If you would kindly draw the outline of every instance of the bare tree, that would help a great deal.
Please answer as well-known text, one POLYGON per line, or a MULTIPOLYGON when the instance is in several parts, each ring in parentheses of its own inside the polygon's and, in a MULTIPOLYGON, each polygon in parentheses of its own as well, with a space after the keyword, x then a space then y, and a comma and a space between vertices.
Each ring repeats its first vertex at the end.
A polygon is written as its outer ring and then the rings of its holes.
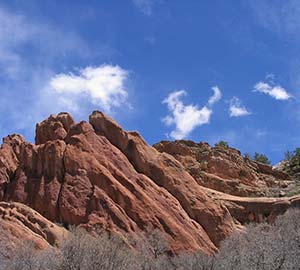
POLYGON ((108 270, 138 269, 134 267, 136 261, 134 253, 124 241, 124 240, 119 237, 115 234, 109 234, 104 231, 100 232, 96 235, 92 236, 82 229, 75 229, 65 243, 61 246, 62 258, 62 270, 91 270, 106 269, 108 270))
POLYGON ((215 258, 216 257, 207 255, 201 252, 194 253, 190 253, 184 252, 175 257, 174 258, 173 260, 176 267, 175 269, 182 270, 187 270, 185 269, 192 270, 215 270, 215 258))
POLYGON ((14 256, 8 265, 9 265, 9 269, 16 270, 38 270, 42 269, 37 255, 38 255, 35 247, 33 242, 29 241, 26 241, 17 249, 14 256))
POLYGON ((10 253, 11 249, 10 244, 9 246, 10 241, 5 231, 0 224, 0 270, 3 270, 7 268, 8 259, 11 255, 10 253))
POLYGON ((165 236, 160 230, 156 229, 152 230, 148 228, 144 238, 142 238, 143 240, 136 244, 139 251, 139 269, 144 270, 169 270, 176 269, 171 256, 171 249, 169 244, 165 236))
POLYGON ((278 217, 274 224, 260 224, 248 226, 245 232, 235 233, 223 242, 217 256, 217 261, 218 269, 242 269, 269 270, 296 269, 300 269, 300 240, 300 210, 290 210, 285 215, 278 217))
MULTIPOLYGON (((15 255, 7 265, 7 260, 0 263, 0 270, 68 270, 176 270, 272 270, 285 270, 300 269, 300 211, 293 209, 282 216, 278 217, 273 224, 260 224, 247 226, 245 231, 235 232, 222 243, 218 253, 213 256, 209 256, 200 252, 188 253, 182 253, 176 256, 170 252, 170 248, 163 234, 158 230, 151 231, 149 230, 144 241, 135 243, 135 250, 121 237, 114 233, 108 233, 102 230, 93 236, 82 229, 72 229, 69 237, 60 247, 47 249, 43 251, 37 251, 32 242, 27 242, 15 251, 15 255)), ((5 259, 5 242, 0 240, 0 249, 0 255, 5 259)))

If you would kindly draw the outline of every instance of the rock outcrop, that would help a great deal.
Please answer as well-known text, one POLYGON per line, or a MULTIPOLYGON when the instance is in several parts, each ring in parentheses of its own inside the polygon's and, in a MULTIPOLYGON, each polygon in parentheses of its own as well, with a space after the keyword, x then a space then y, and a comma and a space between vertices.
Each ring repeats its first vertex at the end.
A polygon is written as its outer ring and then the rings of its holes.
POLYGON ((265 222, 272 223, 278 215, 282 215, 290 208, 300 208, 300 195, 296 195, 289 197, 276 198, 266 197, 245 197, 235 196, 227 194, 210 189, 206 188, 206 192, 210 197, 223 203, 230 212, 232 217, 240 224, 246 224, 254 222, 259 223, 265 222))
POLYGON ((89 122, 83 121, 77 124, 68 113, 53 115, 36 126, 36 144, 26 142, 22 136, 14 134, 3 139, 3 143, 0 149, 0 203, 1 223, 16 236, 26 234, 42 247, 48 244, 55 245, 66 231, 52 224, 56 221, 64 226, 77 225, 92 230, 98 226, 137 240, 148 230, 159 229, 169 242, 173 252, 197 250, 210 254, 216 251, 220 243, 241 224, 253 221, 271 220, 292 205, 298 205, 300 197, 271 199, 246 197, 263 194, 275 185, 284 183, 288 179, 288 175, 282 172, 273 170, 271 167, 245 159, 236 149, 213 148, 203 143, 198 144, 188 141, 162 142, 151 148, 137 132, 126 132, 113 120, 101 112, 95 111, 89 116, 89 122))
POLYGON ((54 246, 59 244, 67 237, 69 232, 65 229, 51 222, 34 210, 27 206, 19 203, 14 203, 0 202, 0 239, 1 245, 5 245, 5 248, 10 250, 6 250, 6 253, 10 254, 25 241, 31 241, 37 249, 42 249, 46 248, 50 245, 54 246), (5 240, 5 243, 1 242, 5 240))
POLYGON ((90 123, 84 121, 77 123, 67 114, 51 115, 48 119, 37 125, 36 134, 36 144, 28 143, 19 135, 13 135, 6 138, 0 150, 1 194, 0 200, 10 202, 18 202, 28 205, 53 222, 59 222, 66 226, 71 224, 84 226, 89 229, 95 226, 100 226, 108 230, 121 232, 135 238, 139 236, 145 230, 156 228, 160 229, 170 243, 173 250, 201 250, 207 253, 214 252, 221 241, 232 232, 235 226, 228 210, 219 203, 210 198, 177 160, 168 154, 162 154, 148 144, 135 132, 126 132, 111 119, 99 112, 94 112, 90 117, 90 123))
POLYGON ((278 170, 274 170, 271 166, 257 162, 242 156, 239 150, 229 147, 218 146, 213 147, 203 142, 197 143, 190 141, 179 140, 174 142, 163 141, 154 145, 157 150, 171 154, 184 165, 185 169, 195 178, 200 185, 232 195, 243 196, 277 196, 282 188, 287 186, 290 182, 290 178, 288 174, 278 170))
POLYGON ((214 202, 207 197, 201 186, 186 172, 184 167, 171 156, 167 154, 158 152, 157 150, 147 144, 137 132, 124 132, 120 126, 107 116, 100 112, 94 112, 90 117, 90 121, 98 135, 104 135, 109 141, 123 152, 138 172, 142 173, 150 178, 159 186, 164 188, 173 196, 177 199, 187 214, 194 220, 202 226, 215 244, 218 245, 221 240, 232 231, 232 223, 231 218, 226 209, 216 202, 214 202))

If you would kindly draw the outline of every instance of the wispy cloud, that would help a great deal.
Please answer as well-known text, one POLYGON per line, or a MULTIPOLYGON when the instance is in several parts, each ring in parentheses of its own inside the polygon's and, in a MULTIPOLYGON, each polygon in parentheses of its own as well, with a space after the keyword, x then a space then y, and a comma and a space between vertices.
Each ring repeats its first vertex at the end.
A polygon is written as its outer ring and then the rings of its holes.
POLYGON ((281 36, 288 35, 291 39, 299 38, 300 28, 300 2, 296 0, 275 1, 271 2, 267 0, 257 0, 251 1, 249 3, 253 11, 254 11, 255 21, 259 23, 263 27, 273 32, 277 33, 281 36))
POLYGON ((219 88, 217 87, 219 86, 215 86, 213 87, 212 88, 212 89, 214 92, 213 96, 210 97, 208 103, 210 105, 212 105, 220 100, 222 96, 222 94, 219 88))
POLYGON ((152 15, 154 5, 159 3, 163 0, 132 0, 135 6, 141 10, 145 15, 150 16, 152 15))
POLYGON ((229 104, 229 116, 232 117, 238 117, 250 115, 251 113, 242 103, 242 102, 239 98, 235 97, 234 97, 230 99, 229 104))
POLYGON ((266 137, 266 135, 269 133, 267 131, 263 130, 256 130, 258 131, 254 132, 255 137, 258 139, 260 139, 266 137))
POLYGON ((30 21, 27 17, 15 14, 0 6, 0 74, 8 76, 8 79, 20 80, 26 77, 28 80, 28 74, 25 74, 31 71, 31 68, 41 68, 42 65, 49 64, 58 59, 65 59, 68 55, 73 54, 82 57, 86 57, 90 55, 90 50, 85 42, 78 36, 74 33, 70 32, 64 32, 54 26, 53 25, 30 21), (30 54, 22 53, 25 46, 33 49, 30 54), (36 54, 33 58, 31 53, 36 54), (26 71, 24 68, 26 65, 26 71))
POLYGON ((287 100, 291 98, 292 96, 288 91, 279 85, 270 85, 269 83, 265 82, 258 82, 254 87, 253 92, 258 92, 262 93, 267 94, 273 98, 274 98, 277 100, 287 100))
POLYGON ((71 110, 80 106, 82 95, 92 103, 99 106, 103 110, 110 112, 112 108, 118 107, 125 104, 127 100, 128 93, 126 89, 126 83, 129 77, 129 72, 118 66, 107 65, 105 64, 97 67, 87 67, 79 70, 78 74, 76 75, 72 73, 66 74, 62 73, 56 75, 50 79, 49 86, 57 95, 59 100, 64 100, 67 108, 71 110))
POLYGON ((22 16, 18 16, 10 13, 0 7, 0 60, 1 74, 7 76, 12 77, 20 71, 22 59, 17 52, 18 47, 20 44, 24 44, 33 33, 35 31, 33 26, 28 26, 26 22, 22 16))
POLYGON ((167 105, 168 109, 171 114, 166 116, 161 120, 168 126, 175 125, 175 129, 169 134, 172 138, 177 139, 182 139, 187 137, 196 127, 209 123, 212 113, 211 105, 220 100, 221 96, 221 92, 218 87, 213 87, 214 95, 209 98, 208 105, 206 105, 201 108, 197 105, 190 104, 186 105, 183 103, 182 98, 187 95, 187 92, 184 90, 175 91, 169 94, 167 98, 162 102, 167 105))

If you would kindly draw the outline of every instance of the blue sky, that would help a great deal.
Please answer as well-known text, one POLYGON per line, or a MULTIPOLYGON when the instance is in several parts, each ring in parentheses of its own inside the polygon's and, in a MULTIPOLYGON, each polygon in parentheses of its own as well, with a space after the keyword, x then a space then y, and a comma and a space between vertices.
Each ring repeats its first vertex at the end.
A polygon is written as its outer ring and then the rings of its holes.
POLYGON ((264 153, 275 163, 282 159, 285 151, 299 146, 300 109, 300 2, 289 0, 284 1, 250 0, 246 1, 222 0, 199 1, 195 0, 92 0, 88 1, 52 0, 3 0, 0 4, 0 133, 1 138, 11 133, 20 133, 33 142, 35 124, 53 113, 68 111, 78 120, 86 119, 94 109, 103 110, 117 120, 126 130, 138 130, 150 144, 166 139, 190 139, 196 141, 206 141, 212 144, 220 140, 226 140, 232 146, 249 153, 259 152, 264 153))

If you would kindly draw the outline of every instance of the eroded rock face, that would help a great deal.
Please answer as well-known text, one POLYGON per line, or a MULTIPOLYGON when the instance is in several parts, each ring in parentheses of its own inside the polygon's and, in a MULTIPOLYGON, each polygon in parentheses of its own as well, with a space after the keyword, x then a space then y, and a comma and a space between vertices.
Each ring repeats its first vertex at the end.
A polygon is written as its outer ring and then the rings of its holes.
POLYGON ((294 195, 296 196, 278 198, 256 197, 243 197, 230 195, 210 189, 206 188, 206 191, 209 196, 223 203, 230 212, 232 217, 237 221, 242 224, 267 222, 270 223, 274 222, 277 216, 283 214, 290 208, 300 208, 300 195, 294 195))
POLYGON ((233 148, 220 146, 212 147, 205 143, 198 143, 182 140, 173 142, 163 141, 154 145, 158 151, 168 153, 172 155, 183 164, 185 168, 197 181, 200 185, 229 194, 241 196, 266 196, 277 195, 280 185, 285 185, 290 179, 289 175, 281 171, 275 170, 270 166, 265 164, 259 163, 243 157, 239 151, 233 148))
POLYGON ((48 119, 37 125, 36 138, 36 144, 26 143, 22 137, 16 135, 5 138, 0 153, 1 161, 0 165, 1 179, 1 200, 18 202, 28 205, 50 220, 67 225, 71 224, 84 226, 89 229, 95 226, 101 226, 108 230, 115 231, 129 235, 134 238, 138 238, 142 232, 152 228, 159 228, 164 234, 174 251, 185 250, 201 250, 207 253, 213 253, 220 242, 234 230, 234 223, 227 209, 218 203, 209 198, 202 189, 178 161, 169 155, 160 153, 149 145, 136 133, 127 133, 113 121, 100 112, 95 112, 90 117, 90 123, 83 121, 76 124, 71 116, 64 113, 57 116, 51 115, 48 119))
POLYGON ((11 252, 18 247, 25 241, 30 241, 34 244, 37 249, 43 249, 49 247, 49 245, 59 245, 67 237, 69 232, 65 229, 56 225, 48 220, 37 212, 25 205, 19 203, 15 203, 0 202, 0 232, 1 240, 6 239, 7 248, 11 248, 13 250, 11 252))
POLYGON ((71 127, 71 126, 75 124, 75 122, 71 115, 67 113, 63 112, 56 115, 52 115, 47 119, 42 122, 37 124, 36 127, 36 137, 35 139, 36 145, 42 144, 48 141, 52 141, 58 139, 58 140, 62 140, 66 137, 68 132, 71 127))
POLYGON ((261 188, 267 188, 280 178, 283 182, 287 175, 270 167, 244 159, 237 150, 212 148, 208 144, 185 141, 173 142, 163 142, 153 147, 149 146, 137 132, 126 132, 113 120, 100 112, 94 111, 87 122, 75 123, 72 117, 66 113, 51 116, 37 125, 35 144, 26 142, 22 136, 12 135, 4 138, 0 151, 0 214, 4 212, 1 222, 11 215, 14 222, 7 225, 11 229, 14 223, 18 224, 15 234, 24 234, 28 225, 33 233, 38 235, 38 241, 41 246, 48 243, 55 244, 57 235, 49 229, 52 225, 45 221, 59 222, 65 226, 78 225, 91 230, 98 226, 137 239, 147 230, 158 228, 169 242, 173 251, 192 250, 201 250, 207 253, 214 253, 221 242, 236 228, 237 223, 245 223, 253 221, 260 221, 262 215, 270 220, 292 205, 299 205, 300 198, 265 199, 233 196, 225 193, 241 195, 258 195, 261 188), (30 207, 40 213, 39 217, 30 207))
POLYGON ((132 164, 137 171, 144 174, 154 181, 159 186, 167 190, 171 195, 177 199, 187 214, 204 228, 207 233, 214 244, 218 245, 233 229, 233 222, 226 208, 209 198, 203 190, 179 162, 170 155, 158 152, 157 150, 147 144, 137 132, 125 132, 120 126, 107 116, 100 112, 94 112, 90 117, 90 122, 93 126, 97 134, 105 136, 110 142, 121 150, 132 164))

